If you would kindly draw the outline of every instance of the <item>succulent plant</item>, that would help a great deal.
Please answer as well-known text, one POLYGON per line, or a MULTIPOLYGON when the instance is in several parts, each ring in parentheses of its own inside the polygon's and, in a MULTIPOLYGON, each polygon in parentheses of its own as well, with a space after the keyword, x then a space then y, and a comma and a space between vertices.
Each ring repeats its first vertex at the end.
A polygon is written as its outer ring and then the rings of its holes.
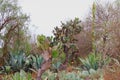
POLYGON ((41 69, 41 66, 44 61, 43 57, 40 55, 31 55, 29 60, 31 63, 33 69, 38 70, 40 67, 41 69))
POLYGON ((20 69, 24 69, 23 70, 27 69, 26 66, 27 68, 26 61, 26 56, 24 52, 21 51, 17 54, 10 53, 9 59, 10 60, 6 61, 6 66, 10 66, 13 71, 20 71, 20 69))
POLYGON ((75 20, 71 20, 65 23, 61 23, 63 24, 59 27, 55 27, 54 31, 53 32, 54 36, 55 36, 53 40, 55 46, 59 44, 61 44, 62 48, 60 49, 64 52, 66 59, 65 57, 65 62, 69 62, 77 60, 78 59, 74 59, 78 56, 76 54, 78 51, 78 47, 77 47, 75 42, 78 40, 75 39, 75 35, 79 34, 82 28, 80 24, 81 21, 77 18, 73 19, 75 20))
POLYGON ((82 63, 84 66, 88 71, 92 68, 92 69, 97 70, 99 67, 99 61, 97 57, 96 58, 95 54, 89 54, 87 58, 84 59, 80 58, 79 58, 82 63))
POLYGON ((20 72, 17 72, 11 75, 7 75, 3 77, 2 76, 2 80, 34 80, 31 75, 30 73, 26 73, 24 70, 20 70, 20 72))

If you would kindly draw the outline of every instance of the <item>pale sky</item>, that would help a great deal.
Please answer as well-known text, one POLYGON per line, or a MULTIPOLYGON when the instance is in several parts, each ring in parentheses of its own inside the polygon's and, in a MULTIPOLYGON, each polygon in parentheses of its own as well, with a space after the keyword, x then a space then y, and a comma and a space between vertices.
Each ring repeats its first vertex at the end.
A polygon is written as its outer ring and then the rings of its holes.
MULTIPOLYGON (((92 5, 92 3, 96 0, 19 0, 20 6, 22 7, 23 11, 24 12, 30 15, 31 22, 30 26, 30 30, 32 35, 43 34, 47 36, 48 36, 52 35, 52 31, 54 28, 55 27, 60 25, 60 21, 66 22, 64 21, 68 20, 73 19, 76 17, 80 18, 82 20, 87 14, 89 10, 92 5)), ((105 1, 115 1, 113 0, 100 0, 104 2, 105 1)))

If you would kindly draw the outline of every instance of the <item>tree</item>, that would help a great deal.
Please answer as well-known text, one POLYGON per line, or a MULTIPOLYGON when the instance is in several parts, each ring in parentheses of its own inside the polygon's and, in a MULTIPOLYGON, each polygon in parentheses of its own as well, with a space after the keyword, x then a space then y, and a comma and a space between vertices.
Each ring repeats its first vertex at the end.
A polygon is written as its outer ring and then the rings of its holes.
MULTIPOLYGON (((25 15, 27 14, 22 13, 22 11, 20 7, 19 7, 17 2, 19 1, 16 0, 0 0, 0 41, 3 41, 2 45, 3 43, 2 48, 3 58, 6 58, 8 55, 10 47, 11 48, 13 48, 13 45, 11 44, 15 44, 15 41, 17 41, 17 45, 20 45, 21 37, 22 36, 24 35, 25 37, 25 32, 27 27, 26 26, 27 23, 29 19, 29 16, 25 15)), ((23 40, 24 42, 24 39, 23 40)))

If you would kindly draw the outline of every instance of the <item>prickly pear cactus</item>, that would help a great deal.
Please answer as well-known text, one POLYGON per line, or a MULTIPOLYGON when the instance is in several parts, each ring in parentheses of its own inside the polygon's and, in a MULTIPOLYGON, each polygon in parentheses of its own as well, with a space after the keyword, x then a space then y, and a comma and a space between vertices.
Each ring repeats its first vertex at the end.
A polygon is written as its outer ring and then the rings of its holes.
POLYGON ((76 18, 73 20, 68 21, 65 23, 61 23, 63 24, 59 27, 55 27, 55 29, 53 31, 54 37, 55 35, 54 39, 54 43, 58 44, 59 43, 63 44, 62 45, 63 50, 66 56, 66 58, 65 62, 72 62, 77 59, 74 59, 78 56, 76 54, 78 51, 78 49, 75 43, 76 43, 77 40, 75 39, 75 35, 79 34, 82 28, 80 23, 82 22, 77 18, 76 18))

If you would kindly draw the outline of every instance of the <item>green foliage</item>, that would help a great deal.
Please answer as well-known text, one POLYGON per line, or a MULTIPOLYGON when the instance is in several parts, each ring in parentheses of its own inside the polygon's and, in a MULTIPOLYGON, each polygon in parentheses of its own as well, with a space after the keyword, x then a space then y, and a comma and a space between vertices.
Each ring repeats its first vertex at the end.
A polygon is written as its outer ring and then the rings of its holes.
POLYGON ((1 66, 0 69, 0 74, 4 74, 2 73, 8 74, 11 70, 11 66, 1 66))
POLYGON ((109 64, 110 60, 110 58, 108 56, 107 58, 103 60, 102 55, 100 53, 94 54, 96 53, 92 53, 88 55, 89 56, 84 59, 80 58, 79 58, 85 68, 86 68, 89 73, 90 73, 90 69, 92 69, 96 70, 103 67, 105 65, 109 64))
POLYGON ((32 80, 32 78, 31 74, 27 73, 23 70, 20 70, 20 72, 15 73, 12 77, 13 80, 32 80))
MULTIPOLYGON (((65 79, 66 80, 81 80, 80 75, 79 77, 76 73, 72 72, 71 73, 67 73, 65 79)), ((62 79, 61 78, 61 80, 62 80, 62 79)))
POLYGON ((26 56, 24 52, 20 51, 20 52, 17 53, 19 54, 14 54, 10 53, 10 56, 8 61, 6 61, 6 65, 9 66, 10 66, 13 71, 20 71, 21 69, 26 70, 28 70, 28 64, 26 64, 26 60, 27 62, 26 57, 26 56))
POLYGON ((39 49, 43 51, 48 50, 50 45, 50 44, 47 38, 43 35, 38 35, 37 38, 37 44, 39 49))
POLYGON ((62 46, 61 50, 65 55, 66 56, 66 60, 64 61, 67 61, 72 62, 70 61, 74 59, 76 60, 78 59, 75 59, 75 55, 76 56, 78 56, 74 54, 77 53, 78 49, 75 43, 77 40, 75 39, 75 35, 79 34, 81 30, 80 20, 77 18, 73 19, 75 20, 71 20, 65 23, 62 23, 62 24, 59 29, 59 27, 55 27, 55 29, 53 31, 54 36, 55 36, 53 40, 55 46, 56 45, 61 44, 61 48, 62 46))
POLYGON ((56 50, 52 50, 52 58, 57 58, 59 56, 59 52, 56 50))
POLYGON ((52 63, 53 70, 54 68, 58 73, 58 70, 60 66, 62 63, 60 61, 56 61, 58 62, 52 63))
POLYGON ((26 56, 25 53, 23 53, 22 51, 17 54, 10 54, 10 57, 8 61, 7 60, 5 65, 1 67, 0 72, 0 73, 4 73, 13 72, 20 71, 21 69, 26 71, 35 70, 37 71, 40 67, 41 69, 41 66, 44 61, 43 57, 39 55, 32 55, 26 56))
POLYGON ((52 80, 58 80, 56 79, 61 80, 103 80, 103 74, 102 70, 97 70, 97 71, 92 69, 91 68, 90 73, 89 75, 88 71, 74 71, 70 72, 60 71, 57 73, 52 72, 49 70, 46 71, 42 76, 42 80, 47 80, 45 79, 52 80))
MULTIPOLYGON (((3 55, 2 57, 5 57, 7 59, 9 55, 10 52, 16 53, 17 51, 22 50, 27 51, 31 51, 27 48, 25 47, 27 46, 25 46, 28 40, 27 30, 27 26, 26 26, 28 22, 29 18, 29 16, 25 15, 27 14, 22 13, 22 11, 20 7, 19 5, 18 7, 18 0, 0 0, 0 34, 1 32, 0 37, 0 41, 2 41, 4 43, 1 48, 1 51, 0 51, 3 55)), ((5 61, 3 61, 4 59, 2 58, 1 59, 3 62, 4 65, 5 61)))
POLYGON ((30 60, 32 67, 32 68, 36 70, 40 69, 42 64, 44 61, 43 57, 39 55, 34 55, 36 56, 31 55, 30 58, 29 62, 30 60))
POLYGON ((2 80, 33 80, 32 77, 33 76, 29 73, 27 73, 23 70, 20 70, 20 72, 16 72, 15 74, 11 75, 7 75, 2 78, 2 80))
POLYGON ((61 44, 57 44, 59 45, 53 47, 52 50, 52 68, 56 70, 57 71, 58 71, 60 66, 65 60, 65 53, 63 52, 61 44))
POLYGON ((80 60, 84 66, 85 66, 87 70, 90 70, 91 68, 97 70, 99 67, 99 61, 97 57, 96 58, 95 54, 89 54, 87 58, 85 59, 81 59, 80 57, 80 60))
POLYGON ((43 80, 47 79, 52 80, 56 80, 57 73, 53 73, 49 70, 47 70, 47 72, 46 70, 44 74, 43 72, 42 79, 43 80))

